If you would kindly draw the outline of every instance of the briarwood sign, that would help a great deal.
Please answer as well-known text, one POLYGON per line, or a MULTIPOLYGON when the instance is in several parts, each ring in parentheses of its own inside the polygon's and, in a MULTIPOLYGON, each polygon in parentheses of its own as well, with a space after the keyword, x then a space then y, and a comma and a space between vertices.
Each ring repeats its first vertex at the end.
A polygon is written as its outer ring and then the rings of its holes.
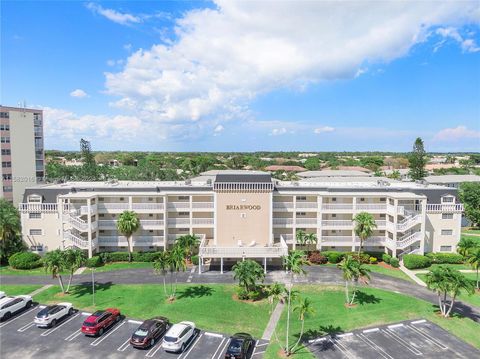
POLYGON ((258 205, 226 205, 226 210, 260 210, 262 206, 258 205))

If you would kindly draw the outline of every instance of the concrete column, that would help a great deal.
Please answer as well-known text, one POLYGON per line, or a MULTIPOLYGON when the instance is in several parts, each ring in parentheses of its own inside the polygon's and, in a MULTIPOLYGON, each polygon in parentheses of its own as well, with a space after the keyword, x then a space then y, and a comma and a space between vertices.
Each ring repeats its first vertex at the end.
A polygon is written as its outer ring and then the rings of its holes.
POLYGON ((265 256, 264 261, 264 272, 266 275, 267 271, 267 259, 265 256))
MULTIPOLYGON (((352 231, 352 252, 355 252, 356 250, 355 239, 355 232, 353 228, 352 231)), ((355 216, 356 212, 356 197, 353 197, 352 203, 353 207, 352 214, 352 220, 354 216, 355 216)))
POLYGON ((87 212, 88 234, 88 258, 91 258, 93 254, 92 245, 92 233, 91 214, 91 200, 89 197, 87 200, 87 212))
POLYGON ((199 269, 198 267, 199 272, 197 273, 201 274, 202 272, 203 257, 199 257, 199 269))
POLYGON ((420 249, 421 253, 419 254, 424 254, 425 252, 425 237, 426 217, 426 210, 427 200, 422 198, 420 207, 421 213, 421 236, 420 249))
POLYGON ((292 249, 295 250, 296 250, 296 230, 297 232, 296 223, 296 209, 297 211, 296 204, 296 195, 294 195, 293 198, 293 216, 292 214, 293 222, 293 244, 292 249))
POLYGON ((129 204, 128 202, 129 206, 128 208, 131 212, 133 209, 133 200, 132 196, 129 196, 128 198, 129 204))
POLYGON ((223 274, 223 265, 224 261, 223 263, 223 257, 221 257, 220 260, 221 264, 220 262, 221 266, 220 270, 221 268, 221 274, 223 274))
POLYGON ((394 214, 393 216, 394 220, 394 224, 393 229, 394 227, 393 234, 394 247, 392 250, 392 257, 396 258, 397 256, 397 234, 398 214, 398 199, 394 199, 394 214))
POLYGON ((189 232, 190 235, 193 235, 193 227, 192 229, 193 223, 193 213, 192 209, 193 205, 192 204, 193 200, 193 196, 191 194, 189 197, 189 232))
POLYGON ((317 196, 317 207, 318 205, 317 212, 317 219, 318 223, 317 228, 317 246, 316 244, 317 249, 321 251, 322 247, 322 230, 323 210, 322 212, 323 197, 321 196, 317 196))

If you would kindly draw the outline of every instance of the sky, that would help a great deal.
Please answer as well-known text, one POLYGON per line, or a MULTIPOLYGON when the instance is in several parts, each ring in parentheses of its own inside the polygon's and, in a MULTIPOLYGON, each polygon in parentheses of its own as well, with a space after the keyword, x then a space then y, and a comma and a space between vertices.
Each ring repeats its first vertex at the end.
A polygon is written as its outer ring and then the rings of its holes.
POLYGON ((0 104, 11 106, 19 104, 44 109, 46 149, 78 150, 80 138, 91 140, 93 150, 193 151, 410 151, 416 137, 423 137, 427 151, 480 151, 480 6, 478 1, 256 1, 219 0, 212 1, 1 1, 0 104))

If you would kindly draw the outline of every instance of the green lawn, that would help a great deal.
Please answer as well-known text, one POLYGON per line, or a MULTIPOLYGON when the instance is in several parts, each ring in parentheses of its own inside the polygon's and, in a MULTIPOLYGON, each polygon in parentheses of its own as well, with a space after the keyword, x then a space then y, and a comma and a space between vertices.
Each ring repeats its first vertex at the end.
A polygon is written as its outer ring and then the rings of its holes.
POLYGON ((480 229, 465 229, 460 233, 465 234, 476 234, 480 235, 480 229))
MULTIPOLYGON (((401 321, 407 319, 425 318, 437 324, 478 348, 480 348, 480 337, 478 333, 479 325, 472 320, 456 316, 449 319, 440 318, 434 312, 438 309, 430 303, 412 297, 372 288, 362 288, 357 307, 346 309, 344 303, 345 294, 341 287, 297 286, 295 288, 300 290, 301 295, 308 297, 311 301, 316 313, 305 320, 306 339, 318 337, 333 332, 344 332, 359 328, 401 321)), ((273 337, 267 351, 265 358, 270 359, 278 358, 279 345, 273 337)), ((300 322, 294 313, 291 322, 291 340, 297 340, 300 329, 300 322)), ((285 324, 286 312, 284 312, 277 328, 278 337, 283 341, 285 337, 285 324)), ((301 348, 292 358, 298 359, 315 358, 306 348, 301 348)))
MULTIPOLYGON (((475 306, 480 307, 480 292, 476 291, 474 295, 461 294, 458 299, 464 302, 475 306)), ((467 278, 476 283, 476 274, 474 273, 463 273, 467 278)), ((426 274, 417 274, 416 276, 425 282, 426 278, 426 274)))
POLYGON ((45 275, 50 275, 45 272, 45 271, 44 267, 41 267, 33 269, 26 270, 14 269, 9 266, 4 266, 0 267, 0 276, 7 275, 20 275, 29 276, 36 275, 34 276, 45 275))
POLYGON ((41 303, 48 303, 64 301, 71 301, 76 307, 89 311, 109 307, 118 307, 122 313, 130 317, 141 319, 146 319, 153 316, 165 316, 175 323, 184 320, 193 321, 201 329, 232 334, 239 332, 247 332, 256 337, 261 336, 268 322, 270 305, 265 301, 254 303, 241 302, 234 299, 235 285, 178 285, 178 299, 173 303, 168 303, 164 300, 163 285, 157 284, 153 285, 97 285, 95 297, 96 307, 92 305, 91 286, 74 286, 70 295, 60 296, 58 286, 50 288, 35 296, 35 300, 41 303))
POLYGON ((42 287, 42 285, 8 285, 0 284, 0 291, 4 291, 7 295, 21 295, 28 294, 42 287))
MULTIPOLYGON (((153 263, 151 262, 116 262, 112 263, 108 263, 100 267, 95 268, 95 272, 102 272, 118 270, 127 269, 149 268, 153 268, 153 263)), ((90 273, 90 269, 88 269, 83 272, 86 273, 90 273)))
POLYGON ((370 264, 366 266, 373 272, 401 279, 412 282, 414 281, 403 272, 399 269, 391 268, 386 268, 380 265, 376 264, 370 264))

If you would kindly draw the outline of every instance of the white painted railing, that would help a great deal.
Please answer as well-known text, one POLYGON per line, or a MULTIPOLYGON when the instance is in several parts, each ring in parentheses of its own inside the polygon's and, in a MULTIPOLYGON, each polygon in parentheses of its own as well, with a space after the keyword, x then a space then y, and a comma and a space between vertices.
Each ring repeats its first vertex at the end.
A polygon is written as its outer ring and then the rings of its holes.
POLYGON ((322 236, 321 239, 321 243, 325 242, 342 243, 348 242, 351 244, 353 240, 352 236, 322 236))
POLYGON ((86 215, 90 214, 90 215, 97 212, 97 205, 95 204, 90 206, 90 213, 88 210, 88 206, 81 206, 80 209, 80 215, 86 215))
POLYGON ((276 209, 293 209, 294 207, 294 206, 293 202, 273 202, 273 208, 276 209))
POLYGON ((317 218, 296 218, 296 224, 299 225, 317 225, 317 218))
POLYGON ((213 209, 214 207, 214 203, 212 202, 192 202, 192 208, 195 209, 213 209))
POLYGON ((320 223, 322 223, 322 226, 329 227, 353 227, 353 221, 351 220, 324 220, 320 223))
POLYGON ((356 210, 361 211, 386 211, 388 205, 379 203, 377 204, 364 204, 360 203, 360 204, 357 203, 355 207, 356 210))
POLYGON ((435 213, 436 212, 454 212, 459 213, 463 212, 464 208, 463 204, 427 204, 426 209, 427 212, 435 213))
POLYGON ((57 212, 58 208, 57 204, 55 203, 20 203, 19 206, 19 211, 23 213, 30 212, 52 213, 57 212))
POLYGON ((144 219, 140 220, 140 225, 145 228, 151 228, 164 227, 165 222, 163 221, 165 220, 142 220, 144 219))
POLYGON ((88 229, 88 223, 75 215, 75 211, 74 213, 68 213, 67 216, 67 221, 75 228, 81 231, 87 231, 88 229))
POLYGON ((129 204, 127 203, 99 203, 98 206, 97 205, 99 211, 121 211, 128 210, 129 208, 129 204))
POLYGON ((397 230, 400 231, 404 231, 421 222, 422 216, 419 214, 416 215, 412 217, 407 217, 402 221, 397 223, 397 230))
POLYGON ((323 210, 352 210, 353 212, 353 204, 348 204, 323 204, 322 207, 323 210))
MULTIPOLYGON (((164 236, 132 236, 132 242, 133 246, 147 246, 164 245, 164 236)), ((126 236, 99 236, 99 245, 108 246, 128 246, 128 242, 126 236)))
POLYGON ((274 257, 279 258, 288 255, 288 247, 285 247, 282 245, 278 246, 274 246, 264 247, 259 246, 251 247, 208 247, 210 246, 201 247, 199 251, 199 255, 204 258, 244 258, 270 258, 274 257))
POLYGON ((132 203, 132 210, 153 210, 151 211, 158 210, 163 210, 164 208, 164 204, 162 203, 132 203))
POLYGON ((167 209, 189 209, 190 207, 190 202, 169 202, 168 205, 167 209))
POLYGON ((316 202, 298 202, 297 200, 296 204, 296 208, 301 209, 317 209, 318 207, 318 203, 316 202))
POLYGON ((417 232, 410 234, 398 239, 396 245, 398 249, 401 249, 405 248, 422 239, 421 236, 421 232, 417 232))
POLYGON ((168 225, 190 225, 190 218, 169 218, 168 221, 168 225))
POLYGON ((192 221, 192 225, 213 225, 214 223, 214 219, 212 218, 193 218, 192 221))
POLYGON ((273 221, 273 225, 293 225, 294 221, 293 218, 274 218, 273 221))
MULTIPOLYGON (((89 248, 89 244, 88 240, 74 234, 70 231, 65 231, 64 234, 64 239, 70 241, 73 245, 82 249, 87 249, 89 248)), ((92 247, 95 247, 95 243, 96 242, 92 241, 92 247)))

